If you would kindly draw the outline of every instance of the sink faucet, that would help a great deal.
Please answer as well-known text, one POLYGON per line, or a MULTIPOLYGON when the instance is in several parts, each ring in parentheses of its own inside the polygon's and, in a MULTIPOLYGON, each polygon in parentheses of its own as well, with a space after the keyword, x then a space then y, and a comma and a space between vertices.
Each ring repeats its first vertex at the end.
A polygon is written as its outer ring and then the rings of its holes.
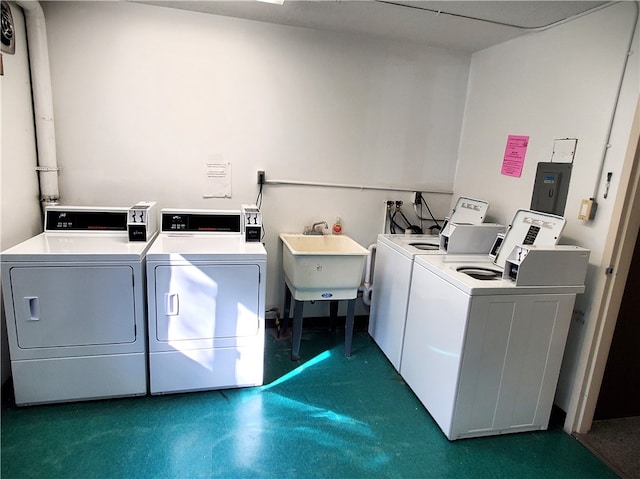
POLYGON ((323 233, 322 228, 318 228, 322 225, 324 225, 324 229, 328 229, 328 223, 325 221, 315 222, 310 228, 305 228, 305 234, 312 235, 322 235, 323 233))

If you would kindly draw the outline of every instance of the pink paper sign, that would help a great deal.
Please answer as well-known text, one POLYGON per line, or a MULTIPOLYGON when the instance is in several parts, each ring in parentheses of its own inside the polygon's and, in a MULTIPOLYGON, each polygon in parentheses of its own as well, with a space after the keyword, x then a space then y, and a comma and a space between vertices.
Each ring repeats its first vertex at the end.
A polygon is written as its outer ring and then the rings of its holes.
POLYGON ((525 136, 509 135, 507 141, 502 165, 501 174, 508 176, 519 177, 521 176, 529 140, 529 136, 525 136))

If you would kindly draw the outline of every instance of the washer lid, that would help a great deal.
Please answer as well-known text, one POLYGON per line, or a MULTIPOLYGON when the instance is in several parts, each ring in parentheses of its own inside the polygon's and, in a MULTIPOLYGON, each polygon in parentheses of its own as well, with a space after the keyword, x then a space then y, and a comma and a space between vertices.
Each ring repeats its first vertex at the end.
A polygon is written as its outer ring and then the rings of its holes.
POLYGON ((418 241, 414 241, 416 242, 411 242, 407 243, 408 245, 421 251, 439 251, 439 244, 436 244, 432 242, 418 241))
POLYGON ((151 246, 146 255, 147 261, 194 261, 227 260, 251 260, 262 261, 266 259, 266 250, 263 244, 258 242, 246 242, 241 235, 222 235, 218 236, 203 234, 197 235, 161 233, 151 246))
POLYGON ((475 266, 464 266, 456 268, 456 271, 466 274, 471 277, 478 280, 493 280, 502 278, 502 271, 494 268, 475 266))
POLYGON ((378 234, 377 241, 378 246, 385 245, 406 257, 411 259, 417 254, 428 254, 434 252, 439 252, 439 235, 415 234, 378 234))
POLYGON ((146 242, 130 242, 125 234, 111 235, 102 233, 91 235, 84 233, 70 233, 42 233, 4 251, 1 257, 2 263, 15 262, 51 262, 134 261, 139 262, 151 246, 153 239, 146 242))

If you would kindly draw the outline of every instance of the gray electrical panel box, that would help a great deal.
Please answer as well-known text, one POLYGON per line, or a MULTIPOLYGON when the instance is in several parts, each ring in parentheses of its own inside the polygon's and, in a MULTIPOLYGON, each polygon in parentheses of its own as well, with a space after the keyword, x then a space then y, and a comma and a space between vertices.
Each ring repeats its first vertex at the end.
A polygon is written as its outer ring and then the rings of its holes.
POLYGON ((572 163, 562 163, 538 162, 530 209, 537 211, 563 216, 566 204, 572 167, 572 163))

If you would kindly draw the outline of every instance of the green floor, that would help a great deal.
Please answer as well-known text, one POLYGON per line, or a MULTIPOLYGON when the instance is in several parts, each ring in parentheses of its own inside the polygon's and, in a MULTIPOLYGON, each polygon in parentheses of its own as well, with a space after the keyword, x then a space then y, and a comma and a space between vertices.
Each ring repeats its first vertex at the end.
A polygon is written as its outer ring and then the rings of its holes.
POLYGON ((267 335, 265 387, 19 408, 5 406, 2 410, 1 437, 1 479, 54 478, 254 478, 484 478, 613 478, 618 477, 574 439, 557 427, 547 431, 449 442, 407 386, 365 332, 355 333, 352 358, 343 357, 342 337, 319 331, 304 334, 300 362, 290 362, 290 342, 267 335))

